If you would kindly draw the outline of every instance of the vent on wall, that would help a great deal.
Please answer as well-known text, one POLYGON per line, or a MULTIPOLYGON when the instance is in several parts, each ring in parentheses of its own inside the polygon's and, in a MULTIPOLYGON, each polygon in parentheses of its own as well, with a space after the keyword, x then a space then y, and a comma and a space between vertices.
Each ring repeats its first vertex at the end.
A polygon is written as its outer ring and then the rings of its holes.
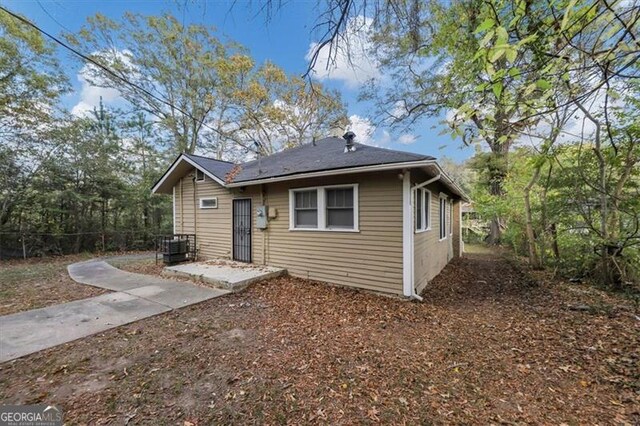
POLYGON ((212 197, 208 198, 200 198, 200 208, 203 209, 214 209, 218 207, 218 202, 217 197, 212 197))

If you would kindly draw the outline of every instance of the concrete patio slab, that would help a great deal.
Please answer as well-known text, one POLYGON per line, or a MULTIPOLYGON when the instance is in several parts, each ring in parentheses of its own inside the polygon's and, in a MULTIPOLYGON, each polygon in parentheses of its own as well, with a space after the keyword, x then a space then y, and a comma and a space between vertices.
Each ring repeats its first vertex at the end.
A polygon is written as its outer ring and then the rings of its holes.
POLYGON ((189 263, 166 267, 163 272, 164 275, 190 278, 213 285, 220 288, 232 291, 238 291, 243 289, 253 283, 272 278, 286 274, 286 269, 225 260, 212 260, 212 261, 189 263))
POLYGON ((148 275, 131 273, 120 270, 101 260, 92 260, 69 265, 68 270, 71 278, 78 282, 110 290, 115 290, 116 292, 90 298, 0 317, 0 362, 7 361, 116 327, 227 294, 227 290, 202 287, 193 284, 165 279, 148 275))

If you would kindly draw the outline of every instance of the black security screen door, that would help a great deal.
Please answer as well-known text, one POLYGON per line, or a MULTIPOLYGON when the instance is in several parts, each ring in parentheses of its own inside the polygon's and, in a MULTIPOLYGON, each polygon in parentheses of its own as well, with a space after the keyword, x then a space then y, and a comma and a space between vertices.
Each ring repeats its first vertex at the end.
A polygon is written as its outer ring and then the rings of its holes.
POLYGON ((251 199, 233 199, 233 259, 239 261, 251 263, 251 199))

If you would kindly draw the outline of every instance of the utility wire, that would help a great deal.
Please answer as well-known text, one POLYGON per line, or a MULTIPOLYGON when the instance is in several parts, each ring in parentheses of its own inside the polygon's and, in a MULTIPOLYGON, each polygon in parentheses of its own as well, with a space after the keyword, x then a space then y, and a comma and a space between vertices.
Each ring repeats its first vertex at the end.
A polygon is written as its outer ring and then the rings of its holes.
POLYGON ((58 25, 66 31, 70 33, 72 32, 65 26, 58 21, 44 6, 41 1, 42 0, 37 0, 37 3, 43 12, 52 20, 58 25))
POLYGON ((113 77, 152 98, 157 101, 162 103, 179 112, 185 116, 216 133, 220 131, 209 126, 202 120, 195 118, 188 112, 166 100, 156 95, 139 85, 125 78, 101 63, 77 50, 63 41, 51 34, 41 28, 27 19, 9 10, 3 6, 0 6, 1 10, 19 21, 29 26, 61 46, 84 60, 96 66, 113 77))

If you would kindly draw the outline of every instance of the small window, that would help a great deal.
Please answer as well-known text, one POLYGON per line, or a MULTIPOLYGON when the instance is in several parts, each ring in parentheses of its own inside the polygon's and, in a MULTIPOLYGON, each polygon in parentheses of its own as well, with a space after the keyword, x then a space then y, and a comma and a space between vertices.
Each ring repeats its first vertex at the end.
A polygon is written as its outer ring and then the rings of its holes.
POLYGON ((440 234, 439 232, 439 237, 441 240, 446 238, 446 210, 447 200, 443 197, 440 198, 439 211, 439 228, 440 234))
POLYGON ((423 188, 419 188, 415 190, 415 229, 417 232, 429 230, 431 227, 430 214, 431 196, 431 192, 423 188))
POLYGON ((200 198, 200 208, 203 209, 214 209, 218 208, 218 202, 217 197, 212 197, 208 198, 200 198))
POLYGON ((205 179, 205 175, 203 171, 202 170, 196 169, 196 182, 203 182, 205 179))
POLYGON ((318 226, 317 190, 296 191, 294 192, 295 196, 294 205, 295 212, 294 216, 295 224, 295 228, 317 228, 318 226))
POLYGON ((336 188, 326 189, 326 210, 327 228, 333 228, 354 229, 354 191, 352 186, 347 188, 336 188))

